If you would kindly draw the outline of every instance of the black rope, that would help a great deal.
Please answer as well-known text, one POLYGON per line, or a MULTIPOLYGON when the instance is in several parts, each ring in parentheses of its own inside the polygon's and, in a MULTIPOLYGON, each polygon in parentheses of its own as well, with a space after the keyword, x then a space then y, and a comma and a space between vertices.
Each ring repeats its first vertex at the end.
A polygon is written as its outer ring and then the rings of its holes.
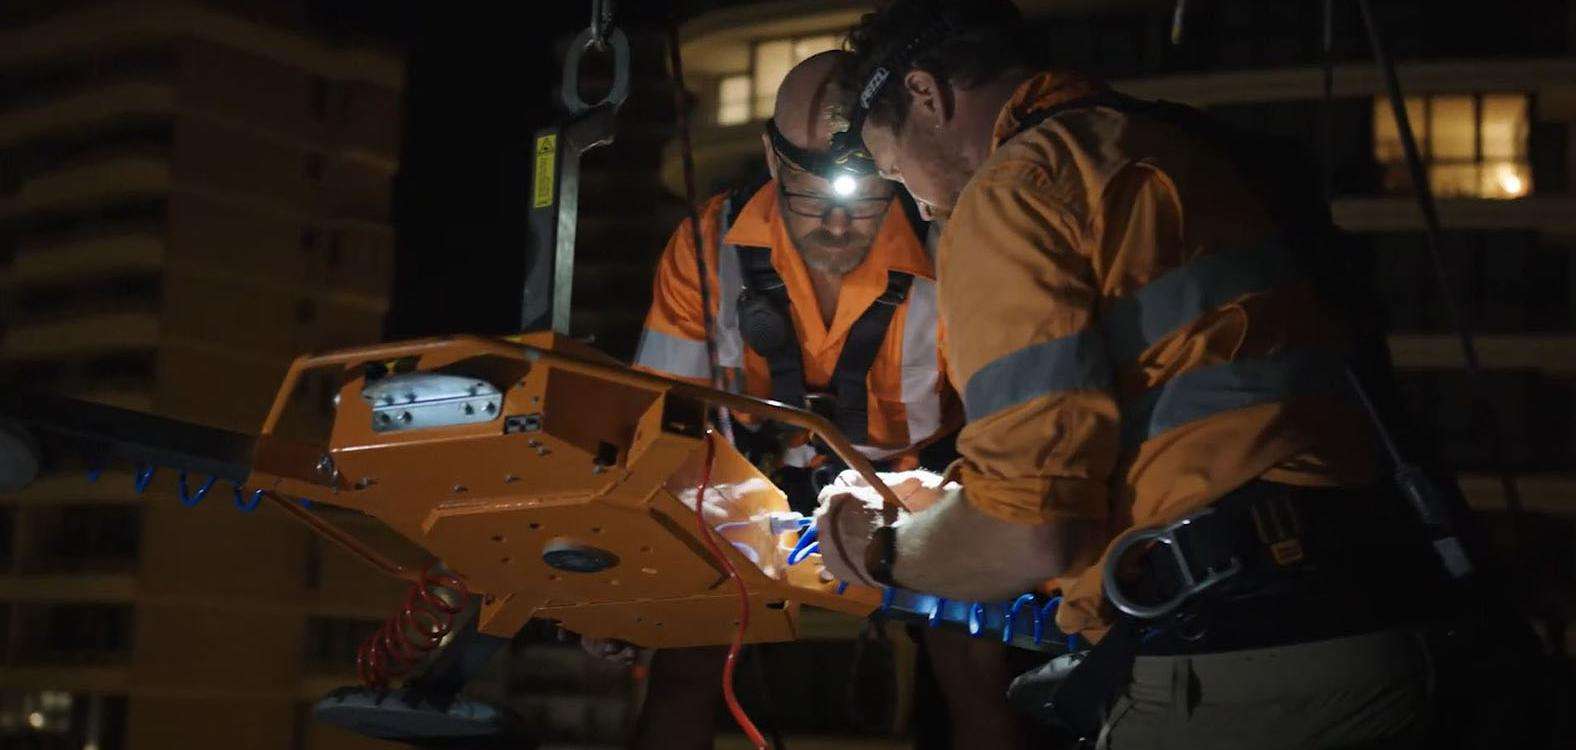
POLYGON ((1323 95, 1321 113, 1320 153, 1321 157, 1321 176, 1326 202, 1335 198, 1334 175, 1335 168, 1333 98, 1334 86, 1334 54, 1333 50, 1334 0, 1322 0, 1322 34, 1321 63, 1323 78, 1323 95))
POLYGON ((692 243, 694 247, 703 320, 704 336, 713 386, 718 385, 718 356, 713 332, 709 285, 694 173, 694 163, 688 116, 688 97, 684 82, 683 66, 677 17, 670 14, 667 27, 670 62, 672 72, 676 113, 676 126, 680 140, 686 204, 692 243))
MULTIPOLYGON (((1369 0, 1357 0, 1374 58, 1384 82, 1418 203, 1424 219, 1426 241, 1436 278, 1459 340, 1464 359, 1474 419, 1485 412, 1483 407, 1487 402, 1482 384, 1481 365, 1473 333, 1457 299, 1441 250, 1441 225, 1434 196, 1411 128, 1403 94, 1393 62, 1369 0)), ((1503 431, 1498 418, 1491 408, 1485 414, 1492 462, 1505 497, 1514 533, 1519 537, 1523 506, 1516 478, 1509 468, 1505 452, 1503 431)))

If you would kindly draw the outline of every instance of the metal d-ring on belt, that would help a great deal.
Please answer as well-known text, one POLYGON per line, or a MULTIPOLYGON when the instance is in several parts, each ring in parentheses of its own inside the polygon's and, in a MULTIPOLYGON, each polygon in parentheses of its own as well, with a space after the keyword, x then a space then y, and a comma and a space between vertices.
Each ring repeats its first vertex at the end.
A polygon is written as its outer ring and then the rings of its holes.
POLYGON ((1232 557, 1224 568, 1206 567, 1201 575, 1196 574, 1179 537, 1201 518, 1213 512, 1214 508, 1206 507, 1166 526, 1131 530, 1117 539, 1108 552, 1102 570, 1102 583, 1105 595, 1117 609, 1126 614, 1142 620, 1158 619, 1173 612, 1191 598, 1231 578, 1241 572, 1244 566, 1240 558, 1232 557), (1183 586, 1170 598, 1157 604, 1141 604, 1124 592, 1118 573, 1118 563, 1132 547, 1150 543, 1165 545, 1175 560, 1183 586))

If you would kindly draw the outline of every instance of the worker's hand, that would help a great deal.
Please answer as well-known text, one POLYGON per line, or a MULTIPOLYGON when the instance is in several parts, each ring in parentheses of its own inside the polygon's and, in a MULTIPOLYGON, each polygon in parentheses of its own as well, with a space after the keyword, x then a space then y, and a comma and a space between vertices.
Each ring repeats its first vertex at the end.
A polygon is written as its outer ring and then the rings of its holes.
POLYGON ((581 646, 584 651, 594 657, 628 666, 633 665, 639 655, 639 648, 626 642, 614 639, 602 639, 581 636, 581 646))
MULTIPOLYGON (((909 511, 918 513, 932 506, 949 492, 961 488, 957 482, 944 482, 941 474, 921 469, 911 471, 878 473, 878 477, 889 487, 909 511)), ((823 505, 833 495, 862 489, 871 493, 876 492, 855 470, 845 470, 829 485, 822 489, 819 499, 823 505)))
POLYGON ((829 486, 821 493, 821 504, 815 515, 819 549, 825 571, 837 580, 877 588, 882 585, 870 578, 864 566, 865 552, 874 529, 883 524, 882 512, 883 500, 869 486, 836 488, 829 486))

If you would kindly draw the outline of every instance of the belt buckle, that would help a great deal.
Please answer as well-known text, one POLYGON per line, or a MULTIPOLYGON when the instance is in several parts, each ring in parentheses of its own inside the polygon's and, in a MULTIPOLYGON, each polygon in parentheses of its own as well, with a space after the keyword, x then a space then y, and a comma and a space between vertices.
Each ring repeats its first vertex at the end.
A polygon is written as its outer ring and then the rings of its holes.
POLYGON ((1213 508, 1206 507, 1166 526, 1132 530, 1118 538, 1108 554, 1102 570, 1104 593, 1118 610, 1135 618, 1149 620, 1161 618, 1173 612, 1190 598, 1238 574, 1243 568, 1242 560, 1234 556, 1224 569, 1206 569, 1202 577, 1197 576, 1180 544, 1179 535, 1201 518, 1213 512, 1213 508), (1151 605, 1141 604, 1126 595, 1117 576, 1118 563, 1129 550, 1136 545, 1151 542, 1165 545, 1174 557, 1184 585, 1178 593, 1166 601, 1151 605))

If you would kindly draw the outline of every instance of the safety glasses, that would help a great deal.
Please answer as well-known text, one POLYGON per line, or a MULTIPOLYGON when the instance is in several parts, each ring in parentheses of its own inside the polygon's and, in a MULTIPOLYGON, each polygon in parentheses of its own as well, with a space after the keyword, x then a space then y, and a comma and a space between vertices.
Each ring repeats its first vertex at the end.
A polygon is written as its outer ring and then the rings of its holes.
POLYGON ((879 217, 887 210, 894 196, 893 190, 884 190, 884 195, 849 198, 842 198, 824 194, 793 192, 779 186, 779 192, 786 208, 790 212, 797 215, 825 219, 834 208, 843 208, 851 219, 867 219, 879 217))

